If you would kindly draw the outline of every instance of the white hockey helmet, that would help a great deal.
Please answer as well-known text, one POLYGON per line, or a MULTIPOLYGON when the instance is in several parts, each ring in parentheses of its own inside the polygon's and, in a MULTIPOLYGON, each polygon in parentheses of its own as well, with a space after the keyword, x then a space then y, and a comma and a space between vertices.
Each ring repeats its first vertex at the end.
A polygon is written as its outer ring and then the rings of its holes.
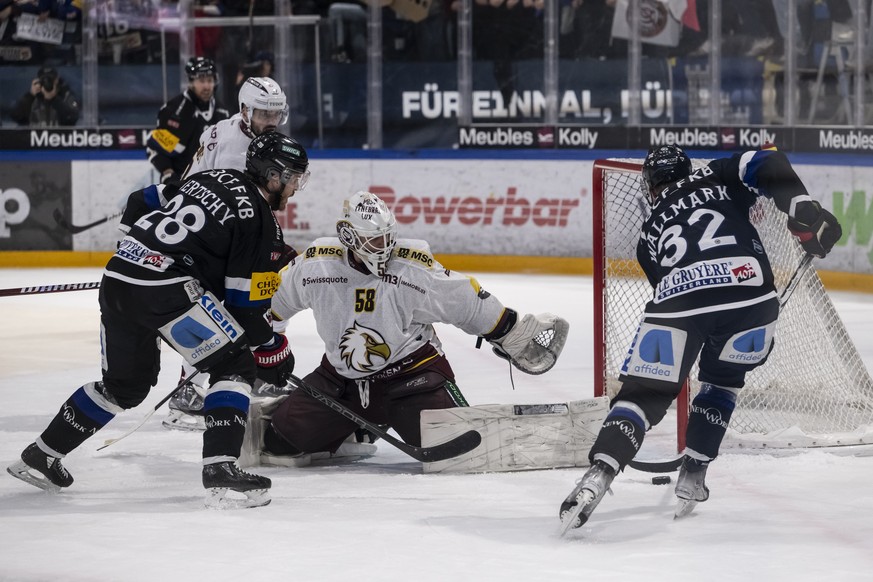
POLYGON ((247 124, 251 126, 251 120, 254 110, 275 111, 282 112, 276 125, 281 126, 288 120, 288 108, 285 94, 277 82, 268 77, 249 77, 243 82, 238 95, 239 105, 241 113, 244 105, 248 112, 247 124))
POLYGON ((336 225, 338 236, 343 245, 350 249, 357 258, 361 260, 369 271, 376 276, 384 275, 396 243, 397 222, 394 215, 382 199, 369 192, 359 191, 343 202, 343 217, 336 225))

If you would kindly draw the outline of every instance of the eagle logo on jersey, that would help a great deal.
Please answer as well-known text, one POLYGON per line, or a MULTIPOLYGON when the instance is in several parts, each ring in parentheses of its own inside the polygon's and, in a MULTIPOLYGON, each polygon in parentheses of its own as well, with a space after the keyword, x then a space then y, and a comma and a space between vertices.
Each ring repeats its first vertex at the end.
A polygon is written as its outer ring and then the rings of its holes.
POLYGON ((350 369, 366 373, 378 371, 389 361, 392 351, 378 331, 359 325, 356 320, 353 326, 345 330, 339 344, 340 354, 350 369))

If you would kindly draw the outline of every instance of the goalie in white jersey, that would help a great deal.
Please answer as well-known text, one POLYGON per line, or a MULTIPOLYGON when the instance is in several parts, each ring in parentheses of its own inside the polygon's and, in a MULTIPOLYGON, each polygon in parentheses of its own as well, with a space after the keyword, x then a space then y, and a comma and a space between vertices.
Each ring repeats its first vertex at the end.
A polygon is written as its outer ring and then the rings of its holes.
MULTIPOLYGON (((381 199, 370 192, 358 192, 345 201, 342 219, 337 222, 338 237, 319 238, 281 272, 281 285, 271 301, 274 316, 285 320, 306 309, 312 309, 326 352, 319 366, 303 380, 336 399, 368 421, 392 427, 409 445, 421 446, 419 418, 421 410, 467 406, 432 323, 448 323, 491 342, 496 352, 527 373, 540 374, 553 366, 565 342, 568 322, 551 314, 519 316, 480 286, 474 278, 448 270, 434 260, 427 241, 396 238, 396 218, 381 199)), ((263 437, 267 455, 293 455, 335 450, 358 426, 298 389, 279 404, 263 437)))

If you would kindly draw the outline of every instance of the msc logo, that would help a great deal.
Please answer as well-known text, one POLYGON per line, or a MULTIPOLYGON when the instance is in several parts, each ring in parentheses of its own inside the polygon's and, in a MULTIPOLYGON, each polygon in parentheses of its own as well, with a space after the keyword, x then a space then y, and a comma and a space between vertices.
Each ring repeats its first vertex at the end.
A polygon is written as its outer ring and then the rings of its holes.
POLYGON ((640 326, 621 372, 627 375, 655 379, 668 382, 678 382, 680 378, 681 365, 688 333, 682 330, 651 324, 643 322, 640 326))
POLYGON ((719 360, 735 363, 758 365, 764 361, 771 349, 775 326, 775 322, 763 327, 742 331, 732 336, 726 343, 720 355, 719 360))

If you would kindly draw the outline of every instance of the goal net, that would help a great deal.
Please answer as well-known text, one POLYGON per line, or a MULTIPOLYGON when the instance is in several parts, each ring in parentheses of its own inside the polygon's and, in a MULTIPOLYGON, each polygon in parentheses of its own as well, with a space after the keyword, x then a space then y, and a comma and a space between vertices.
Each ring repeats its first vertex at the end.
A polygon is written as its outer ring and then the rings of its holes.
MULTIPOLYGON (((767 362, 747 375, 722 449, 808 447, 873 444, 873 382, 813 267, 798 275, 797 285, 779 316, 775 336, 775 347, 767 362)), ((616 380, 652 290, 636 259, 636 245, 643 222, 650 210, 641 193, 641 160, 597 160, 594 165, 593 234, 595 350, 595 395, 615 396, 621 384, 616 380)), ((762 197, 750 211, 750 218, 758 230, 772 264, 777 290, 781 293, 797 269, 804 254, 800 246, 786 228, 786 217, 770 200, 762 197)), ((698 368, 695 363, 682 394, 677 400, 677 446, 682 451, 690 401, 699 389, 698 368)))

